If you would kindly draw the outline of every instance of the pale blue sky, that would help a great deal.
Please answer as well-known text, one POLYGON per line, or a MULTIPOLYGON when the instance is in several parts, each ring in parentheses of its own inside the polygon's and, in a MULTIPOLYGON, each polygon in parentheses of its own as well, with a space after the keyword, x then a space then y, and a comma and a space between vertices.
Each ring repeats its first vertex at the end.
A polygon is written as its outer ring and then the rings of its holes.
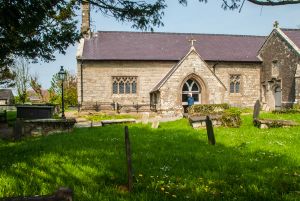
MULTIPOLYGON (((187 7, 179 5, 177 0, 166 0, 168 4, 168 8, 165 10, 165 14, 163 18, 164 27, 155 28, 155 32, 170 32, 201 33, 224 34, 260 35, 267 35, 271 32, 273 24, 275 20, 279 21, 279 26, 283 28, 300 28, 300 5, 291 5, 276 7, 262 7, 246 2, 241 13, 237 11, 224 11, 221 7, 221 0, 210 0, 207 4, 198 2, 197 0, 189 0, 189 3, 187 7)), ((59 71, 60 66, 62 65, 67 69, 76 74, 76 61, 75 57, 76 53, 76 46, 67 48, 67 54, 65 55, 56 54, 56 61, 47 63, 30 64, 31 72, 33 74, 38 74, 43 87, 44 88, 49 88, 51 79, 53 74, 59 71)), ((112 18, 106 17, 99 13, 93 12, 91 16, 91 27, 93 31, 138 31, 131 28, 131 23, 121 23, 116 21, 112 18)))

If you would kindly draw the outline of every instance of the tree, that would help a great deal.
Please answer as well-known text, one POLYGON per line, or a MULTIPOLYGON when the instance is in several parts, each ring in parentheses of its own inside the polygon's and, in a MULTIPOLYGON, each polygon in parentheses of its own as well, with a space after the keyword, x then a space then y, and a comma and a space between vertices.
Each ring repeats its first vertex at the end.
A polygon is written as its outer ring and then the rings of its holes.
POLYGON ((30 81, 30 86, 33 90, 39 97, 42 102, 46 102, 42 88, 42 86, 39 81, 38 79, 38 75, 36 74, 33 76, 31 76, 30 81))
POLYGON ((14 62, 15 79, 15 83, 18 95, 18 100, 22 103, 24 104, 28 99, 28 95, 27 93, 29 86, 30 78, 29 73, 29 69, 28 62, 26 59, 22 58, 17 58, 14 62))
MULTIPOLYGON (((65 107, 67 108, 70 106, 75 106, 78 104, 77 97, 77 80, 76 76, 72 74, 68 71, 66 71, 66 78, 64 82, 64 99, 65 107)), ((50 103, 55 104, 61 105, 61 96, 62 92, 61 87, 61 81, 59 78, 58 73, 57 73, 52 76, 51 86, 49 90, 48 89, 50 96, 50 103)))

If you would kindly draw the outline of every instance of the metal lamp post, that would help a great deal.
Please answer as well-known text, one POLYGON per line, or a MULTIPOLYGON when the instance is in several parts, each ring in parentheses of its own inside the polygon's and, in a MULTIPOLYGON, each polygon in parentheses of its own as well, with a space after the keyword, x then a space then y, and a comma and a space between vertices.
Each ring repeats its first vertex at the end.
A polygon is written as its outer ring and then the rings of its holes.
POLYGON ((62 98, 61 96, 62 100, 62 119, 66 119, 64 112, 64 89, 63 85, 66 75, 66 73, 62 65, 59 72, 58 71, 58 76, 61 82, 62 94, 62 98))

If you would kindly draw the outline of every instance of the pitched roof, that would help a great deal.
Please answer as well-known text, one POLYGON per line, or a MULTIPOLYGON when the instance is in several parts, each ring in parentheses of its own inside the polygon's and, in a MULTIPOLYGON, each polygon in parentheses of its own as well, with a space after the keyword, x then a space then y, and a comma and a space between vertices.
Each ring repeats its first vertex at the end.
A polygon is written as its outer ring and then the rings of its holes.
POLYGON ((0 89, 0 99, 2 99, 3 101, 3 99, 7 100, 13 98, 13 94, 11 89, 0 89))
POLYGON ((189 39, 196 39, 194 46, 203 59, 207 61, 233 61, 256 62, 260 61, 257 57, 257 53, 265 40, 264 36, 225 35, 209 34, 179 33, 162 33, 140 32, 97 32, 89 39, 84 39, 84 45, 81 59, 86 60, 161 60, 178 61, 184 57, 189 50, 190 46, 189 39))
MULTIPOLYGON (((156 86, 152 89, 150 93, 157 91, 160 89, 178 68, 189 55, 193 52, 194 52, 198 55, 201 60, 202 60, 201 56, 199 55, 197 51, 194 47, 195 46, 191 47, 189 52, 175 65, 171 68, 169 72, 164 76, 162 80, 159 81, 156 86)), ((210 68, 208 68, 221 84, 226 89, 225 85, 221 82, 219 78, 212 72, 210 68)))
POLYGON ((298 47, 299 50, 300 48, 300 29, 281 29, 286 36, 298 47))

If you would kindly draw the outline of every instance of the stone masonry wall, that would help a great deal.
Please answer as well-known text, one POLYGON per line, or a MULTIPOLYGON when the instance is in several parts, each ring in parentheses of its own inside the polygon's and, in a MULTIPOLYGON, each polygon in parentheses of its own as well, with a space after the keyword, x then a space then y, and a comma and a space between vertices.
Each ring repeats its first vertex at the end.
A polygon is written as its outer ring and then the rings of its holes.
MULTIPOLYGON (((83 66, 83 106, 92 104, 104 102, 117 102, 121 104, 131 104, 135 103, 142 104, 150 104, 150 97, 149 93, 152 89, 163 77, 171 68, 176 62, 161 61, 163 62, 137 61, 84 61, 83 66), (112 76, 137 76, 137 94, 125 94, 121 95, 113 94, 112 85, 112 76)), ((79 62, 77 68, 78 82, 78 100, 81 104, 81 77, 80 64, 79 62)))
MULTIPOLYGON (((293 104, 295 100, 295 75, 297 67, 300 63, 300 58, 296 53, 284 39, 275 31, 263 47, 260 53, 260 57, 263 59, 262 70, 261 82, 267 85, 267 83, 273 79, 281 81, 282 95, 282 106, 289 106, 293 104)), ((272 93, 268 93, 273 89, 267 88, 265 94, 268 97, 265 97, 267 104, 270 104, 270 108, 273 109, 272 101, 269 99, 272 99, 272 93)))
MULTIPOLYGON (((226 93, 224 95, 224 102, 228 103, 231 105, 241 107, 253 107, 256 101, 256 100, 260 99, 260 77, 261 63, 246 63, 220 62, 215 65, 215 73, 220 79, 227 89, 226 93), (240 81, 240 93, 230 93, 230 75, 235 75, 237 74, 241 76, 240 81)), ((214 66, 211 63, 210 66, 214 66)))

